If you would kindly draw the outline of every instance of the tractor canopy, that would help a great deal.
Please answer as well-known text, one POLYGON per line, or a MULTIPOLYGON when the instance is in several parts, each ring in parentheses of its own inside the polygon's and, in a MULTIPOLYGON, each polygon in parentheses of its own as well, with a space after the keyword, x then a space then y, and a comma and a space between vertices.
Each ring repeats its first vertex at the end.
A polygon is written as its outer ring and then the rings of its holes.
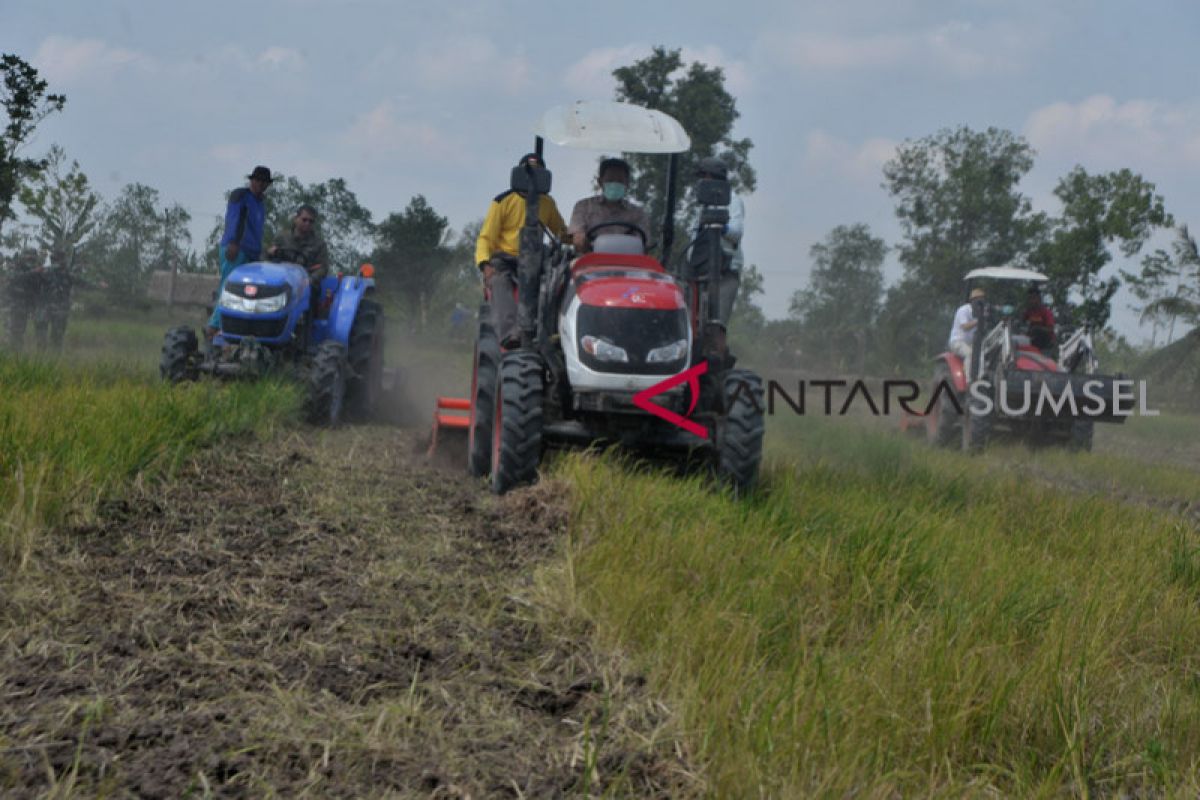
POLYGON ((999 266, 974 269, 968 272, 964 279, 966 281, 977 279, 991 279, 1036 282, 1045 282, 1049 280, 1048 276, 1035 271, 1019 268, 999 266))
POLYGON ((554 107, 544 113, 534 128, 535 134, 557 145, 571 148, 646 153, 679 153, 690 149, 690 138, 679 122, 663 112, 629 104, 611 101, 580 101, 573 104, 554 107))

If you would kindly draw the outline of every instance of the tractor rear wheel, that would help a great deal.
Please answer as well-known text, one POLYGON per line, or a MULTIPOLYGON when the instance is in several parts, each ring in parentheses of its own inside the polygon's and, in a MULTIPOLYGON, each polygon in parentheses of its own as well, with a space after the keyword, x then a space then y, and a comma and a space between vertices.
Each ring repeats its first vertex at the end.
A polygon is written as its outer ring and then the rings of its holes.
POLYGON ((163 380, 174 384, 185 380, 193 380, 197 377, 193 362, 198 352, 198 340, 195 332, 191 327, 183 326, 170 329, 164 338, 160 363, 160 374, 163 380))
POLYGON ((340 424, 346 398, 348 366, 345 347, 337 342, 328 340, 321 343, 312 362, 308 377, 307 418, 313 424, 334 427, 340 424))
POLYGON ((471 395, 470 421, 468 431, 468 470, 473 477, 487 476, 491 470, 493 430, 495 410, 495 398, 501 353, 498 339, 485 311, 481 310, 479 330, 474 350, 471 395))
POLYGON ((762 442, 764 431, 763 391, 761 377, 747 370, 734 369, 727 373, 724 380, 724 399, 728 406, 725 414, 719 423, 716 440, 717 456, 716 472, 718 480, 740 494, 750 491, 757 481, 762 457, 762 442))
POLYGON ((363 299, 360 304, 349 337, 348 360, 351 374, 346 384, 346 408, 350 415, 357 420, 368 420, 376 413, 379 400, 383 392, 384 342, 384 318, 381 306, 373 300, 363 299))
POLYGON ((491 488, 494 493, 502 494, 519 485, 534 482, 542 453, 544 369, 540 356, 529 352, 512 352, 503 356, 500 365, 494 409, 491 462, 491 488))
POLYGON ((954 389, 949 370, 943 362, 936 367, 931 391, 936 392, 941 388, 941 392, 937 397, 937 402, 931 407, 926 419, 926 436, 929 444, 939 447, 951 447, 960 434, 959 427, 962 423, 962 415, 951 395, 954 389))
POLYGON ((1074 419, 1071 424, 1068 446, 1070 450, 1089 452, 1092 450, 1094 427, 1094 421, 1089 419, 1074 419))

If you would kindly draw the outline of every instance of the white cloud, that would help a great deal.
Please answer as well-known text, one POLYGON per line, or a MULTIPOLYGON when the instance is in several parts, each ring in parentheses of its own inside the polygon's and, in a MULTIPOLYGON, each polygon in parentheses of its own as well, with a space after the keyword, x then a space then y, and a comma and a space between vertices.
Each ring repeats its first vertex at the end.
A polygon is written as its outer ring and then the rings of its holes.
POLYGON ((530 85, 532 70, 529 60, 523 55, 505 55, 488 39, 480 35, 464 34, 427 43, 418 48, 413 59, 417 82, 430 89, 482 88, 496 90, 508 94, 515 94, 530 85))
POLYGON ((878 184, 881 180, 883 164, 894 156, 896 151, 896 142, 885 138, 870 138, 857 145, 819 130, 814 130, 807 136, 804 152, 805 168, 818 172, 829 173, 863 183, 878 184))
POLYGON ((295 71, 300 69, 303 65, 303 58, 298 50, 279 46, 270 46, 257 57, 257 63, 278 70, 295 71))
POLYGON ((75 83, 85 80, 107 77, 121 68, 132 66, 145 66, 148 62, 147 56, 132 50, 111 46, 98 39, 80 39, 54 35, 43 40, 31 61, 50 85, 75 83))
POLYGON ((1098 167, 1145 164, 1167 165, 1181 162, 1200 167, 1200 108, 1194 104, 1175 105, 1155 100, 1136 99, 1120 102, 1107 94, 1097 94, 1077 103, 1059 102, 1041 108, 1031 114, 1025 126, 1025 135, 1041 154, 1097 163, 1098 167))
POLYGON ((965 21, 952 21, 930 29, 893 33, 844 34, 806 31, 797 33, 771 32, 762 36, 761 45, 768 58, 774 62, 808 71, 835 72, 917 66, 935 69, 964 79, 988 72, 1016 72, 1024 68, 1030 53, 1044 38, 1044 34, 1007 23, 979 26, 965 21))
MULTIPOLYGON (((563 77, 562 82, 565 87, 575 93, 577 99, 593 99, 610 96, 615 83, 612 73, 616 68, 627 65, 650 55, 652 48, 649 44, 638 43, 618 47, 592 49, 569 67, 563 77)), ((723 68, 727 89, 736 96, 743 94, 750 90, 753 84, 750 68, 745 62, 731 58, 714 44, 698 47, 684 46, 680 48, 682 61, 686 66, 696 61, 723 68)))
POLYGON ((402 153, 409 153, 416 156, 440 159, 457 158, 462 153, 445 134, 429 123, 414 119, 404 113, 397 103, 391 100, 384 100, 355 120, 349 129, 342 134, 340 142, 368 155, 384 155, 402 153))

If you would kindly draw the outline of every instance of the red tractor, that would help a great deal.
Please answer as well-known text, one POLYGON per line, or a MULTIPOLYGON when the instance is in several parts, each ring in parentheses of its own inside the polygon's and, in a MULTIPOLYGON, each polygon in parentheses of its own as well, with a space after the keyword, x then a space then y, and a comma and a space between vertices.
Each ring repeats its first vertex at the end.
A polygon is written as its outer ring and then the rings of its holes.
POLYGON ((941 447, 960 444, 965 451, 979 451, 998 432, 1014 435, 1036 444, 1063 444, 1075 450, 1091 450, 1094 422, 1125 422, 1118 401, 1122 376, 1099 375, 1088 327, 1072 336, 1061 349, 1062 357, 1057 361, 1033 341, 1040 331, 1032 330, 1015 314, 1021 284, 1035 285, 1048 279, 1042 273, 1010 267, 989 267, 970 271, 964 279, 970 282, 988 282, 992 287, 987 296, 1014 301, 996 305, 981 299, 972 302, 975 325, 970 366, 956 353, 947 351, 938 355, 931 390, 934 401, 924 420, 928 441, 941 447))
MULTIPOLYGON (((719 308, 720 235, 727 220, 730 188, 726 181, 704 180, 695 189, 701 208, 698 233, 679 275, 669 271, 675 199, 670 191, 661 236, 661 260, 644 252, 652 233, 624 223, 597 225, 588 235, 592 251, 578 256, 571 244, 554 239, 537 221, 538 197, 550 191, 550 171, 528 164, 513 168, 510 186, 527 197, 526 225, 521 233, 517 288, 521 346, 502 351, 484 306, 475 351, 470 399, 440 399, 440 408, 461 408, 468 414, 455 424, 468 429, 468 468, 474 476, 488 476, 496 494, 535 480, 544 451, 551 447, 616 444, 677 462, 706 462, 721 481, 743 492, 755 484, 760 466, 764 425, 762 380, 749 370, 733 369, 714 310, 719 308)), ((536 129, 536 150, 540 156, 545 138, 562 146, 614 151, 671 154, 667 187, 674 187, 677 155, 691 145, 680 123, 664 113, 621 103, 578 103, 547 111, 536 129)), ((435 416, 435 431, 449 419, 435 416)))

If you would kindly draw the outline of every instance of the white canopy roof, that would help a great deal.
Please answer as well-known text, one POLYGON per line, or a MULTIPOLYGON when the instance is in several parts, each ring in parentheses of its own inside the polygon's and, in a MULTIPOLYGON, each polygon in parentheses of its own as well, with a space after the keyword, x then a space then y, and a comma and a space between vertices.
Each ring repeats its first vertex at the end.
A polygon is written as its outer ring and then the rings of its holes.
POLYGON ((598 150, 649 153, 672 153, 686 151, 690 146, 690 138, 678 121, 663 112, 629 104, 609 101, 580 101, 573 104, 555 107, 544 113, 534 129, 534 133, 560 146, 598 150))
POLYGON ((986 278, 1008 280, 1031 281, 1049 281, 1048 276, 1035 271, 1011 267, 1004 267, 1000 266, 974 269, 967 273, 964 280, 970 280, 978 278, 986 278))

